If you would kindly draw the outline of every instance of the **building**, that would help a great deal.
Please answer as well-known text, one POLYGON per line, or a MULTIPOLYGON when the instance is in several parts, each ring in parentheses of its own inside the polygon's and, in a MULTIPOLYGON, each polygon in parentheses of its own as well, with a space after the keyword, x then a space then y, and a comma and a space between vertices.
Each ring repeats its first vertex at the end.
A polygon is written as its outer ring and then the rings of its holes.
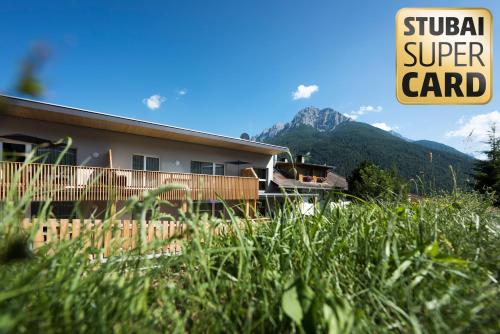
POLYGON ((31 152, 40 159, 21 170, 22 175, 17 181, 17 197, 31 190, 33 202, 27 215, 35 215, 39 205, 50 197, 54 200, 53 209, 54 215, 64 218, 70 214, 76 201, 80 202, 81 210, 86 215, 103 213, 108 202, 113 200, 119 208, 130 196, 139 196, 146 190, 173 183, 181 185, 182 189, 166 192, 160 196, 180 208, 184 206, 188 197, 192 198, 202 210, 219 215, 223 210, 221 201, 236 205, 243 204, 247 213, 255 210, 259 195, 269 191, 273 174, 273 156, 287 152, 288 148, 187 129, 25 99, 3 96, 0 107, 0 202, 5 200, 14 180, 13 176, 31 152), (71 137, 71 145, 56 168, 55 165, 65 146, 63 142, 66 137, 71 137), (28 189, 30 183, 36 186, 32 189, 28 189))
POLYGON ((315 203, 320 202, 325 198, 326 194, 333 190, 342 191, 347 190, 347 183, 346 179, 334 173, 332 166, 322 165, 318 164, 306 163, 303 156, 298 155, 295 162, 289 162, 286 160, 276 162, 273 173, 273 178, 266 194, 260 196, 267 198, 266 204, 268 210, 273 210, 276 205, 282 205, 285 198, 294 198, 301 203, 302 211, 308 214, 313 208, 315 203))

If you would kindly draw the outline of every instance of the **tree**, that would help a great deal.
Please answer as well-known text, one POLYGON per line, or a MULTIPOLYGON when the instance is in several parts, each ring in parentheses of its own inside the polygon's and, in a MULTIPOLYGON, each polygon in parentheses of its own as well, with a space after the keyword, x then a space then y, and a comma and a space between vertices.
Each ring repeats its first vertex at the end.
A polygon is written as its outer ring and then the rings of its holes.
POLYGON ((483 152, 486 156, 486 160, 478 160, 474 168, 474 177, 476 181, 475 189, 480 192, 493 192, 495 197, 495 205, 500 206, 500 138, 497 137, 495 124, 493 125, 489 133, 489 138, 486 143, 489 145, 489 149, 483 152))
POLYGON ((354 169, 352 173, 348 178, 348 189, 351 194, 360 198, 370 200, 370 199, 387 200, 402 199, 407 197, 408 191, 408 186, 397 174, 394 170, 392 171, 384 170, 372 163, 364 160, 358 167, 354 169))

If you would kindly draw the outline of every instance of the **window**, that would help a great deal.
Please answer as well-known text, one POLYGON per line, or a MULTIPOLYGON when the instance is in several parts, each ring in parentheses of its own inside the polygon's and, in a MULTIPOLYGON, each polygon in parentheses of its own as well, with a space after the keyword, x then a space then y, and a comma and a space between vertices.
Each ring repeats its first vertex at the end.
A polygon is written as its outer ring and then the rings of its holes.
POLYGON ((254 168, 255 174, 256 172, 258 179, 259 177, 259 189, 260 191, 264 191, 266 190, 267 180, 267 169, 265 168, 254 168))
POLYGON ((137 170, 144 170, 144 156, 137 155, 133 155, 132 168, 132 169, 137 170))
MULTIPOLYGON (((36 148, 36 156, 40 158, 37 162, 41 162, 49 164, 55 164, 57 160, 63 152, 65 147, 61 146, 52 146, 50 147, 40 147, 36 148)), ((69 148, 61 159, 60 162, 61 165, 70 165, 74 166, 77 165, 77 160, 76 155, 77 153, 75 148, 69 148)))
POLYGON ((202 163, 204 162, 200 163, 200 168, 201 170, 200 174, 213 174, 213 163, 202 163))
POLYGON ((223 203, 219 202, 204 202, 200 201, 200 202, 195 201, 195 208, 197 205, 198 212, 201 214, 206 213, 210 216, 218 217, 220 218, 224 218, 225 214, 225 209, 223 203))
POLYGON ((267 179, 267 169, 265 168, 254 168, 254 170, 257 175, 259 179, 267 179))
POLYGON ((159 158, 151 157, 146 157, 146 170, 151 171, 159 171, 159 158))
POLYGON ((215 164, 215 173, 213 174, 218 175, 224 175, 224 165, 222 164, 215 164))
POLYGON ((2 142, 4 143, 1 143, 2 147, 2 160, 6 161, 19 162, 25 162, 27 148, 25 144, 19 144, 6 142, 2 142))
POLYGON ((132 160, 132 169, 137 170, 155 171, 159 171, 160 169, 160 161, 158 157, 139 155, 133 155, 132 160))
POLYGON ((219 164, 211 162, 191 161, 191 173, 197 174, 216 175, 224 175, 224 164, 219 164))

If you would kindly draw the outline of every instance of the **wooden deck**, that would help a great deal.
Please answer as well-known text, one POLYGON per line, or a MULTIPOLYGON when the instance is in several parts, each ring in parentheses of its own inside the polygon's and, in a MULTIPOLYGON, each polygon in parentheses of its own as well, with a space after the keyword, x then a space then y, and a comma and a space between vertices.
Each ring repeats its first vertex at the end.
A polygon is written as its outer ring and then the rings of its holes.
POLYGON ((161 200, 185 200, 188 196, 194 200, 214 200, 218 199, 255 201, 258 197, 258 179, 254 177, 220 176, 183 173, 178 173, 143 171, 95 167, 42 164, 27 164, 0 161, 0 201, 5 200, 15 188, 14 195, 18 199, 30 192, 32 201, 43 201, 50 198, 54 201, 75 201, 82 200, 89 201, 126 200, 132 196, 140 196, 147 190, 152 190, 162 186, 172 184, 181 186, 183 188, 165 192, 160 195, 161 200))

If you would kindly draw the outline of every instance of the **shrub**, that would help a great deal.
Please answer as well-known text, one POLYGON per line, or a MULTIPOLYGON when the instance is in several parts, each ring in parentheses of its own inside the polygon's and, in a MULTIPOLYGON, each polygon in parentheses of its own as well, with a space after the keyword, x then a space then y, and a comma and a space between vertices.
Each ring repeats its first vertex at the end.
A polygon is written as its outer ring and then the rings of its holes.
POLYGON ((381 169, 374 164, 365 161, 356 168, 348 178, 348 189, 349 193, 362 199, 390 200, 395 199, 405 199, 408 194, 408 185, 393 171, 389 171, 381 169))

